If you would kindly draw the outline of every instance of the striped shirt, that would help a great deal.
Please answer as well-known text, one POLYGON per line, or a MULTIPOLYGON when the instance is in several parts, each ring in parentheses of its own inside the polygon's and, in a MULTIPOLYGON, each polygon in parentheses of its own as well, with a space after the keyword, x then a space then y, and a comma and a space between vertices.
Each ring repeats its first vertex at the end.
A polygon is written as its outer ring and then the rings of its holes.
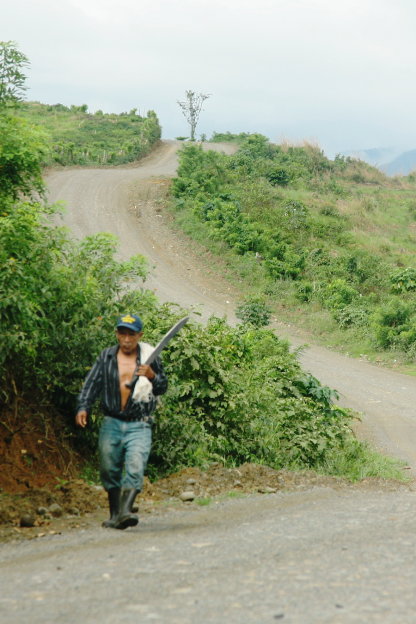
MULTIPOLYGON (((135 418, 152 423, 152 414, 157 404, 156 396, 166 393, 168 382, 160 358, 156 358, 151 365, 156 375, 151 381, 154 395, 149 402, 132 402, 131 394, 123 411, 121 408, 121 401, 120 384, 117 357, 119 346, 117 345, 105 349, 101 352, 86 378, 78 398, 78 411, 85 410, 90 413, 94 403, 99 397, 104 415, 122 419, 131 419, 135 418)), ((140 365, 140 344, 138 344, 137 364, 140 365)))

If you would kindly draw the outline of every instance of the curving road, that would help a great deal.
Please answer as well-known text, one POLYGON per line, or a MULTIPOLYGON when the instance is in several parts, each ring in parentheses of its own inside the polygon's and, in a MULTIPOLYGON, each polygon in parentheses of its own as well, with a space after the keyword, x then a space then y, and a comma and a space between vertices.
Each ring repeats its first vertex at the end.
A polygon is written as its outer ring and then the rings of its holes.
MULTIPOLYGON (((157 622, 164 624, 270 624, 414 624, 416 611, 415 520, 416 493, 413 488, 388 484, 326 485, 305 490, 220 500, 202 508, 192 504, 143 517, 138 526, 124 531, 85 528, 15 544, 4 544, 0 550, 0 622, 43 624, 129 624, 157 622)), ((62 199, 67 202, 66 224, 79 236, 106 229, 117 233, 122 240, 121 254, 145 253, 155 265, 150 283, 160 297, 203 307, 203 315, 230 313, 237 293, 212 273, 209 257, 192 249, 180 234, 173 234, 167 216, 160 211, 159 198, 163 195, 164 177, 175 172, 175 144, 167 143, 138 167, 98 170, 75 169, 51 172, 48 178, 51 200, 62 199)), ((303 364, 323 381, 341 390, 343 403, 365 411, 365 431, 383 448, 415 465, 413 408, 416 396, 414 380, 311 346, 303 355, 303 364)), ((294 332, 293 342, 302 341, 294 332)))
MULTIPOLYGON (((52 171, 47 177, 50 201, 64 201, 66 208, 64 222, 76 236, 81 237, 101 231, 113 232, 120 238, 120 257, 127 258, 136 253, 144 254, 153 266, 147 286, 153 289, 161 300, 176 302, 186 307, 196 307, 205 319, 211 314, 226 315, 231 322, 235 321, 233 312, 238 292, 216 274, 209 261, 209 256, 194 247, 179 233, 173 230, 169 218, 160 207, 169 177, 174 175, 177 165, 178 142, 166 141, 138 165, 108 169, 68 169, 52 171)), ((357 429, 360 435, 368 439, 380 449, 405 461, 416 474, 416 378, 383 369, 364 361, 355 360, 310 344, 301 355, 302 365, 323 383, 339 390, 342 405, 351 407, 363 414, 361 423, 357 429)), ((277 333, 289 339, 294 346, 302 345, 306 340, 292 328, 276 323, 277 333)), ((231 152, 235 147, 224 143, 213 148, 231 152)))

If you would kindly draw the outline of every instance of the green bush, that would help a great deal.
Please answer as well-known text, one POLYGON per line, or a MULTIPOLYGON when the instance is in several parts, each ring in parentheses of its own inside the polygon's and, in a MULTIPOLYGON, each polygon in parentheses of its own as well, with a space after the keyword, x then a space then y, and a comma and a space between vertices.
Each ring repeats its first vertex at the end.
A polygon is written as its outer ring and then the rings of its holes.
POLYGON ((328 308, 334 310, 338 310, 351 303, 360 296, 359 292, 342 279, 335 279, 322 289, 320 295, 321 296, 323 305, 328 308))
POLYGON ((303 302, 310 302, 313 296, 314 288, 312 283, 307 281, 303 281, 297 285, 296 290, 296 295, 299 300, 303 302))
POLYGON ((151 471, 172 471, 192 463, 203 466, 213 461, 221 461, 228 465, 237 465, 246 461, 254 461, 276 467, 290 466, 307 467, 318 466, 332 449, 341 447, 351 434, 349 428, 351 413, 333 405, 334 393, 321 386, 318 381, 302 372, 296 359, 289 351, 287 343, 281 341, 269 330, 240 326, 234 329, 226 325, 224 320, 212 318, 206 328, 189 323, 166 351, 163 358, 171 385, 158 413, 151 471))
POLYGON ((269 325, 271 316, 271 311, 266 304, 264 298, 257 296, 252 296, 245 299, 236 309, 236 317, 244 323, 249 324, 257 328, 263 327, 269 325))
POLYGON ((4 111, 0 116, 0 202, 10 199, 15 200, 22 195, 31 195, 36 192, 41 193, 45 190, 41 175, 41 165, 47 151, 45 135, 39 129, 35 129, 22 119, 4 111))
POLYGON ((354 301, 354 302, 338 309, 334 311, 334 316, 341 328, 355 327, 359 327, 363 328, 368 326, 369 324, 370 313, 368 308, 360 302, 354 301))
POLYGON ((48 394, 68 397, 68 393, 79 387, 79 380, 84 374, 97 347, 108 335, 111 314, 116 317, 117 310, 123 309, 123 292, 127 283, 143 279, 146 274, 144 257, 136 257, 127 262, 117 262, 114 258, 117 246, 116 240, 111 235, 101 234, 86 239, 78 244, 70 240, 64 230, 52 225, 48 212, 39 204, 22 203, 13 205, 13 210, 0 217, 0 322, 2 329, 0 340, 0 394, 8 398, 13 387, 23 395, 29 390, 32 395, 48 394))
POLYGON ((265 176, 268 181, 274 186, 287 186, 292 178, 289 170, 284 168, 274 166, 276 167, 271 168, 266 172, 265 176))
POLYGON ((412 302, 404 302, 397 298, 392 298, 374 312, 371 320, 371 324, 376 344, 385 349, 394 347, 402 349, 406 351, 413 348, 416 341, 416 305, 412 302))
POLYGON ((416 290, 416 269, 411 267, 407 267, 406 269, 396 272, 392 275, 390 279, 392 284, 391 288, 394 293, 401 293, 408 292, 416 290))

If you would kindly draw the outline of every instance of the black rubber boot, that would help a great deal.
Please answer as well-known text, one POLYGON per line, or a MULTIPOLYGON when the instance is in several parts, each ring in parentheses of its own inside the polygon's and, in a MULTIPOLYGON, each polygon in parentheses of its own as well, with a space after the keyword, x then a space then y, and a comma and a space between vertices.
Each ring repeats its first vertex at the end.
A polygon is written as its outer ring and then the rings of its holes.
POLYGON ((106 528, 114 528, 116 520, 118 516, 120 509, 120 488, 111 488, 108 492, 108 498, 110 513, 110 518, 102 523, 102 526, 106 528))
POLYGON ((120 510, 118 516, 115 521, 114 528, 123 530, 131 526, 135 526, 138 524, 139 520, 138 516, 132 512, 132 508, 135 498, 139 491, 133 488, 123 490, 121 494, 120 510))

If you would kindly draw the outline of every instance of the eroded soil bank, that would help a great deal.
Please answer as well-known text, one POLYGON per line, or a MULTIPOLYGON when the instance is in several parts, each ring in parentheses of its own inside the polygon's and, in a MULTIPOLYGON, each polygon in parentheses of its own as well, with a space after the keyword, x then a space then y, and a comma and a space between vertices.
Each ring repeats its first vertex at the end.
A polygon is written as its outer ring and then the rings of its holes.
MULTIPOLYGON (((219 464, 213 464, 205 471, 195 468, 189 468, 152 483, 146 478, 144 490, 138 499, 139 515, 162 514, 174 508, 182 509, 186 506, 205 506, 225 498, 232 498, 254 493, 269 494, 287 491, 305 491, 317 487, 325 487, 337 490, 377 490, 388 491, 412 489, 414 485, 376 479, 366 479, 354 485, 342 479, 318 475, 311 471, 300 472, 278 471, 257 464, 245 464, 237 468, 226 468, 219 464), (189 500, 182 501, 184 493, 189 500)), ((107 495, 100 486, 89 484, 80 479, 66 479, 59 478, 43 487, 31 487, 18 493, 0 495, 0 541, 32 539, 82 528, 99 527, 107 515, 107 495)))

